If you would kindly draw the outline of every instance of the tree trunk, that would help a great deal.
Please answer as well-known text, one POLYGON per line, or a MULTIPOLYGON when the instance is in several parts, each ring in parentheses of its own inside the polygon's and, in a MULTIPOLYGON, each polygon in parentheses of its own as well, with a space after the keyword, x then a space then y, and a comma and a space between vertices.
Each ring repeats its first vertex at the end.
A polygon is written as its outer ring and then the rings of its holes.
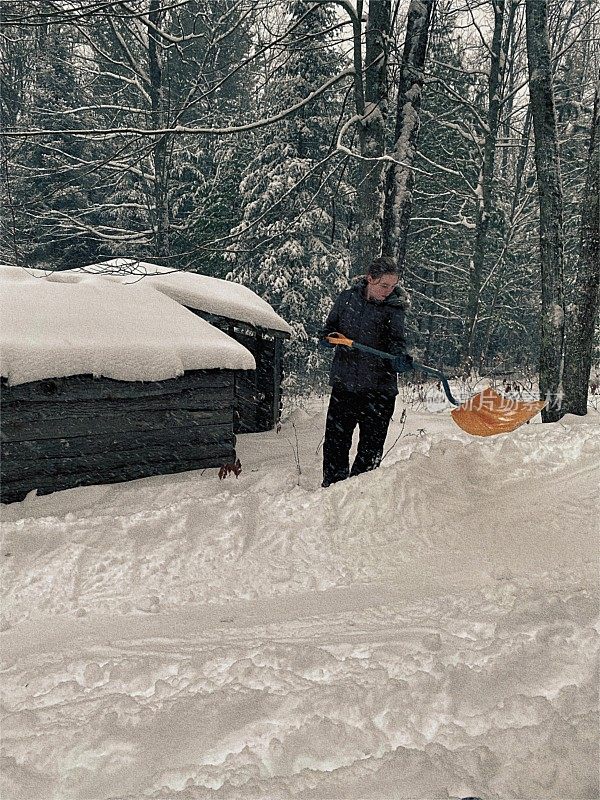
MULTIPOLYGON (((168 169, 167 165, 168 149, 168 137, 164 135, 156 135, 152 153, 154 172, 155 232, 155 255, 160 258, 167 258, 170 253, 170 218, 168 202, 168 169)), ((148 71, 152 113, 152 128, 157 129, 163 128, 165 122, 162 77, 161 49, 162 45, 158 35, 153 28, 159 28, 162 11, 159 0, 150 0, 148 19, 153 27, 148 27, 148 71)))
POLYGON ((571 300, 567 308, 567 320, 565 346, 565 359, 563 379, 563 412, 584 416, 587 412, 587 403, 590 372, 591 371, 594 330, 598 316, 600 300, 600 87, 600 74, 596 89, 592 121, 586 182, 581 205, 581 237, 578 269, 573 282, 571 300))
POLYGON ((564 259, 563 216, 563 200, 549 42, 546 0, 526 0, 526 25, 530 99, 533 120, 540 220, 540 251, 542 294, 539 380, 540 396, 548 403, 541 416, 544 422, 558 421, 562 416, 560 391, 564 329, 563 265, 564 259))
POLYGON ((383 222, 382 253, 395 259, 402 278, 404 267, 408 233, 412 208, 414 173, 412 169, 420 125, 420 113, 425 59, 434 0, 411 0, 408 13, 406 35, 400 71, 395 134, 394 157, 397 163, 391 164, 387 171, 383 222))
POLYGON ((468 371, 479 361, 478 326, 480 314, 480 306, 486 256, 488 251, 488 236, 490 220, 493 209, 495 163, 506 57, 507 49, 510 41, 516 8, 515 3, 511 3, 506 35, 503 42, 503 31, 505 8, 504 0, 497 0, 493 3, 494 9, 494 30, 492 39, 488 96, 487 127, 484 137, 484 156, 477 187, 476 226, 475 241, 469 267, 469 279, 462 359, 464 370, 468 371))
MULTIPOLYGON (((388 105, 387 84, 388 43, 390 30, 390 0, 379 0, 370 4, 366 32, 366 40, 364 94, 360 91, 355 93, 357 112, 362 118, 359 127, 360 153, 365 159, 379 159, 385 153, 385 123, 388 105)), ((363 160, 360 164, 357 194, 358 226, 355 256, 352 266, 352 275, 360 275, 366 272, 372 260, 380 254, 381 244, 383 209, 383 162, 379 160, 363 160)), ((355 24, 355 64, 361 72, 362 62, 360 55, 360 15, 358 21, 358 38, 355 24)))

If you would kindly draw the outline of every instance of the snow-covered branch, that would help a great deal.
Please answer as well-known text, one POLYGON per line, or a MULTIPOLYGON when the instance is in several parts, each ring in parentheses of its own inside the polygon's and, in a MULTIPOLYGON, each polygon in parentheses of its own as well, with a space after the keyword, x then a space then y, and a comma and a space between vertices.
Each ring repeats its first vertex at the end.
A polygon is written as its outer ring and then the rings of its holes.
POLYGON ((194 134, 207 136, 233 134, 253 130, 271 125, 284 119, 306 106, 329 89, 346 78, 354 76, 354 68, 348 68, 326 82, 301 101, 270 117, 242 125, 236 126, 214 127, 191 127, 179 125, 172 127, 164 127, 153 129, 149 129, 130 126, 106 128, 60 129, 35 129, 7 130, 3 132, 2 136, 14 138, 21 137, 26 138, 62 135, 71 135, 80 137, 101 135, 107 138, 112 138, 128 134, 143 136, 156 136, 194 134))

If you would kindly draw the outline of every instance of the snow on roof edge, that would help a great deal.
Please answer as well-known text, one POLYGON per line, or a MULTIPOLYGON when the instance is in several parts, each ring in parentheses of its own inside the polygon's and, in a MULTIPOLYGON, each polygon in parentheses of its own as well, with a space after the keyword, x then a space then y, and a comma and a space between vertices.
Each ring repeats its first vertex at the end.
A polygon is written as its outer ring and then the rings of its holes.
POLYGON ((190 271, 160 265, 136 259, 120 257, 67 271, 109 275, 126 283, 137 282, 143 279, 181 304, 193 309, 217 316, 236 320, 257 328, 275 331, 291 336, 293 332, 291 327, 272 307, 269 303, 252 290, 242 284, 190 271))
POLYGON ((4 266, 0 268, 0 303, 3 321, 0 337, 1 374, 13 385, 79 374, 92 374, 123 381, 155 381, 178 377, 186 371, 197 369, 255 369, 255 359, 244 346, 150 285, 126 287, 119 281, 112 281, 100 276, 81 276, 79 280, 49 281, 38 269, 32 273, 21 268, 4 266))

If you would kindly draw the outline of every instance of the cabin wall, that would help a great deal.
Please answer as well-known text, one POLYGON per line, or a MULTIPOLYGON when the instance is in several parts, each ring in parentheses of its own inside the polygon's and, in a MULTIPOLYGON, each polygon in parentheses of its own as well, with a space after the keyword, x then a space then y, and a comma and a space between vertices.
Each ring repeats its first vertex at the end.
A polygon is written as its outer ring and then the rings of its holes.
POLYGON ((220 466, 235 461, 234 408, 234 372, 218 370, 189 371, 179 378, 154 382, 126 382, 88 376, 76 376, 35 382, 9 387, 4 383, 0 395, 0 493, 2 502, 20 501, 32 488, 44 493, 83 485, 124 481, 147 476, 220 466))
POLYGON ((256 370, 237 370, 235 382, 235 416, 234 429, 236 433, 264 432, 275 428, 281 416, 282 405, 283 355, 283 339, 288 338, 287 334, 271 330, 254 329, 238 321, 189 308, 193 312, 224 332, 248 349, 254 356, 256 363, 256 370))
POLYGON ((254 355, 257 366, 255 371, 237 371, 235 380, 236 414, 235 432, 259 432, 271 430, 276 426, 281 414, 281 386, 282 374, 281 363, 282 339, 266 337, 260 334, 248 334, 237 330, 231 335, 254 355))

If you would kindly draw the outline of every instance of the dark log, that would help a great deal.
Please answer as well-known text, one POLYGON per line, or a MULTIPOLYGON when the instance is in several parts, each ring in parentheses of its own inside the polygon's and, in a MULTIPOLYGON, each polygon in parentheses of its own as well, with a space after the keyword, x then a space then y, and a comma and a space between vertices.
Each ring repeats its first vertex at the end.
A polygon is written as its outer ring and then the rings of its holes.
POLYGON ((179 378, 156 382, 126 382, 80 375, 8 387, 4 381, 2 395, 2 444, 0 457, 1 496, 3 503, 21 499, 34 487, 43 493, 89 484, 119 482, 154 475, 220 466, 235 461, 235 437, 233 431, 235 371, 210 370, 189 372, 179 378))
POLYGON ((264 335, 277 339, 290 339, 290 333, 270 328, 266 328, 239 320, 230 318, 196 309, 190 307, 186 307, 190 311, 234 338, 237 338, 237 333, 243 333, 252 336, 258 332, 264 335))
POLYGON ((252 373, 237 371, 235 392, 237 418, 235 432, 257 432, 271 430, 279 419, 281 400, 281 361, 282 341, 278 339, 269 339, 259 333, 253 337, 237 331, 233 337, 253 353, 257 364, 256 370, 252 373))
POLYGON ((39 399, 2 401, 3 412, 9 417, 13 416, 17 418, 27 414, 38 416, 42 415, 47 418, 64 416, 76 409, 77 415, 94 414, 99 410, 105 415, 160 410, 180 410, 199 411, 220 408, 225 404, 233 402, 233 384, 231 388, 211 388, 200 391, 188 390, 178 394, 133 397, 126 399, 71 399, 68 403, 65 399, 50 397, 44 403, 39 399))
POLYGON ((277 423, 281 415, 282 395, 281 391, 283 340, 290 337, 288 333, 252 326, 232 319, 189 309, 222 330, 249 350, 256 359, 256 370, 237 370, 235 382, 235 432, 255 432, 271 430, 277 423))
POLYGON ((275 345, 273 384, 273 414, 272 419, 273 427, 276 427, 281 417, 283 402, 282 384, 283 378, 283 354, 284 350, 282 340, 276 340, 275 345))
POLYGON ((0 465, 0 478, 3 483, 31 479, 34 486, 35 479, 50 476, 94 473, 100 476, 132 467, 143 469, 147 466, 162 465, 164 473, 171 472, 181 462, 188 464, 204 461, 212 460, 215 465, 220 465, 229 459, 234 453, 234 437, 213 442, 206 443, 200 448, 193 446, 180 447, 176 449, 169 445, 144 447, 138 449, 80 455, 58 456, 53 458, 31 459, 3 459, 0 465))
POLYGON ((144 382, 121 381, 87 375, 79 375, 31 382, 8 387, 6 380, 2 380, 1 404, 23 400, 34 402, 46 402, 50 400, 70 403, 74 400, 97 400, 123 399, 158 396, 178 395, 186 391, 198 391, 202 393, 207 389, 221 389, 229 396, 228 388, 233 393, 234 370, 195 370, 186 373, 179 377, 162 381, 144 382))
POLYGON ((64 438, 2 442, 0 449, 2 459, 21 460, 76 456, 112 452, 118 449, 131 450, 140 448, 170 446, 175 452, 181 447, 192 447, 201 448, 207 444, 215 444, 228 438, 234 439, 230 423, 224 425, 166 430, 112 433, 103 435, 81 436, 64 438))
POLYGON ((211 409, 195 411, 172 409, 159 409, 129 412, 126 406, 119 412, 104 409, 103 404, 98 404, 91 413, 82 412, 73 403, 70 408, 66 407, 64 411, 53 416, 45 416, 42 405, 37 409, 37 413, 28 410, 18 417, 11 415, 4 415, 2 422, 2 441, 17 441, 66 438, 96 434, 113 434, 119 432, 145 431, 180 428, 195 428, 226 424, 233 425, 233 410, 229 407, 215 410, 211 409))

